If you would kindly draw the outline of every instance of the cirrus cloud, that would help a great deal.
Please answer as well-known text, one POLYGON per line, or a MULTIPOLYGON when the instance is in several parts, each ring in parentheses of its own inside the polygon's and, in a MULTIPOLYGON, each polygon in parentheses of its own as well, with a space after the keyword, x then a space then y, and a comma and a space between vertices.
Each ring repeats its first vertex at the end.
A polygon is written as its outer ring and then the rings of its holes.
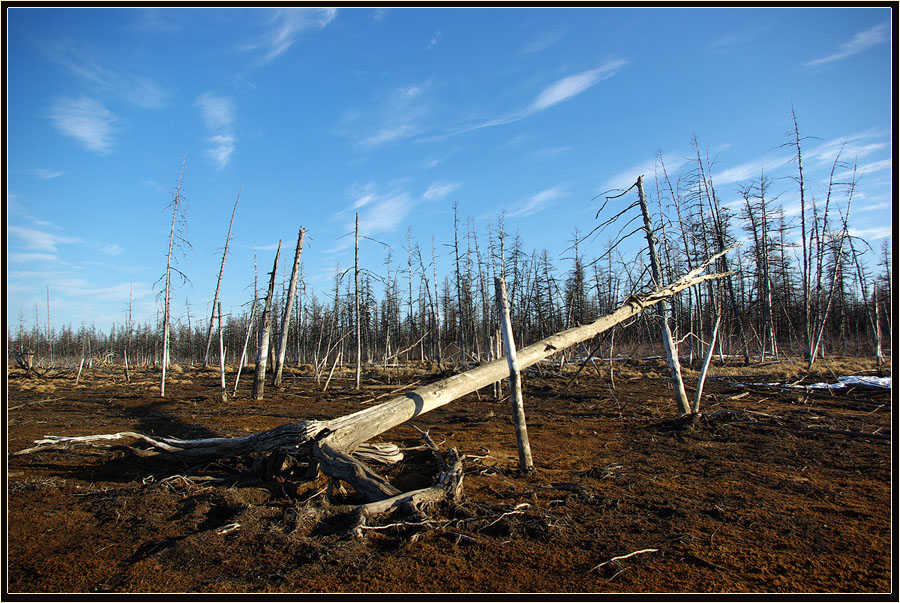
POLYGON ((88 149, 103 155, 111 152, 114 142, 115 124, 119 119, 99 101, 87 97, 73 98, 63 97, 56 100, 49 110, 49 117, 61 133, 74 139, 88 149))

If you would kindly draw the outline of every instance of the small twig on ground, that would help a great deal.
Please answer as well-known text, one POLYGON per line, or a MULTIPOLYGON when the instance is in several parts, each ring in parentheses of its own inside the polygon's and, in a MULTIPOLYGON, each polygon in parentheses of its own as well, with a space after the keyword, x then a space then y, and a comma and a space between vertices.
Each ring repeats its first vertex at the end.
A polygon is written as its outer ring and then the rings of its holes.
POLYGON ((591 569, 592 572, 610 563, 616 562, 620 560, 626 559, 639 554, 650 553, 659 551, 659 549, 652 548, 648 548, 635 551, 624 555, 613 557, 608 560, 601 563, 591 569))

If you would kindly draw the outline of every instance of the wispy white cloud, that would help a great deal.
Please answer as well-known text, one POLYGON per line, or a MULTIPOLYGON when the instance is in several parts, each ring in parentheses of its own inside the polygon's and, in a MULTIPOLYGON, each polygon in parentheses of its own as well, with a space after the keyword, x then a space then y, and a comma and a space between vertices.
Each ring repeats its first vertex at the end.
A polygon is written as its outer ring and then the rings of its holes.
POLYGON ((869 241, 875 240, 892 236, 893 230, 892 226, 885 226, 881 227, 877 227, 865 229, 861 229, 852 227, 848 229, 849 234, 869 241))
MULTIPOLYGON (((359 227, 360 235, 376 238, 381 235, 395 231, 404 224, 418 200, 409 192, 407 180, 400 180, 383 186, 374 182, 353 186, 350 195, 353 200, 346 208, 337 212, 334 217, 342 224, 345 231, 352 233, 354 229, 355 213, 359 213, 359 227)), ((353 244, 353 236, 338 238, 337 245, 330 252, 342 251, 353 244)))
POLYGON ((380 234, 394 231, 403 225, 415 202, 409 193, 405 191, 398 191, 380 196, 360 214, 360 232, 368 236, 376 236, 380 234))
POLYGON ((352 205, 353 209, 358 209, 367 205, 376 199, 376 195, 371 193, 367 193, 359 197, 352 205))
POLYGON ((265 53, 262 59, 262 63, 267 63, 273 60, 288 50, 295 44, 302 33, 308 30, 322 29, 334 20, 337 14, 337 8, 293 7, 273 9, 267 26, 267 30, 256 42, 246 45, 244 49, 251 50, 262 49, 265 53))
POLYGON ((230 129, 234 122, 235 116, 234 103, 230 98, 217 95, 211 92, 206 92, 197 98, 196 104, 200 109, 202 118, 207 128, 211 130, 217 130, 230 129))
POLYGON ((854 209, 854 213, 863 213, 867 212, 874 211, 891 208, 892 204, 888 201, 883 202, 875 203, 866 206, 858 207, 854 209))
POLYGON ((427 140, 437 140, 485 128, 516 122, 557 105, 584 92, 598 83, 617 74, 628 62, 623 59, 612 59, 597 68, 571 75, 560 79, 541 90, 531 103, 525 108, 520 111, 466 126, 447 133, 428 137, 427 140))
POLYGON ((507 211, 506 217, 522 217, 534 214, 544 209, 557 199, 566 195, 566 192, 557 186, 543 190, 533 195, 523 203, 507 211))
POLYGON ((51 253, 38 253, 12 252, 7 255, 9 263, 24 263, 28 264, 47 263, 56 263, 58 260, 58 256, 51 253))
MULTIPOLYGON (((867 175, 890 169, 893 164, 892 159, 888 158, 880 161, 876 161, 856 166, 855 174, 856 178, 859 179, 867 175)), ((854 175, 853 169, 847 169, 835 175, 835 179, 841 181, 849 181, 854 175)))
POLYGON ((811 160, 830 166, 840 153, 843 161, 852 161, 882 150, 888 148, 888 142, 877 140, 884 137, 884 133, 873 129, 857 133, 844 137, 829 140, 809 149, 804 155, 811 160))
POLYGON ((804 66, 809 67, 830 63, 844 59, 864 51, 874 46, 885 43, 890 42, 890 34, 889 23, 882 23, 862 32, 856 33, 851 40, 840 45, 834 53, 805 63, 804 66))
POLYGON ((236 137, 231 134, 218 134, 207 139, 211 146, 205 150, 206 156, 210 158, 219 169, 222 169, 228 165, 235 150, 236 137))
POLYGON ((48 180, 56 178, 62 176, 65 172, 54 170, 44 169, 40 168, 36 168, 32 170, 32 174, 36 177, 43 180, 48 180))
POLYGON ((430 50, 439 43, 441 35, 441 30, 437 30, 427 46, 426 50, 430 50))
POLYGON ((76 140, 89 150, 102 154, 108 154, 112 149, 114 142, 115 124, 119 119, 99 101, 84 96, 76 99, 64 97, 58 99, 50 108, 49 117, 60 132, 76 140))
POLYGON ((115 96, 139 107, 147 109, 161 108, 170 93, 148 76, 135 74, 127 69, 115 64, 115 59, 69 39, 64 39, 48 45, 43 49, 48 57, 60 65, 71 74, 92 87, 94 93, 104 97, 115 96))
POLYGON ((379 108, 373 113, 356 111, 344 116, 344 121, 347 126, 352 126, 358 123, 377 123, 376 129, 358 141, 355 146, 363 148, 371 148, 413 137, 423 132, 426 127, 424 123, 431 109, 427 97, 431 86, 428 82, 400 86, 393 89, 384 97, 379 108))
POLYGON ((560 156, 570 152, 575 148, 571 146, 561 146, 559 147, 555 147, 537 150, 533 154, 535 158, 542 159, 548 159, 560 156))
POLYGON ((461 184, 457 182, 447 182, 439 181, 431 184, 423 194, 422 198, 427 201, 432 201, 442 199, 458 188, 461 184))
POLYGON ((206 139, 209 146, 204 152, 214 163, 220 169, 226 167, 230 162, 236 148, 236 138, 232 131, 235 119, 234 103, 230 98, 207 92, 197 98, 196 105, 200 108, 201 117, 211 136, 206 139))
POLYGON ((386 18, 390 11, 390 8, 384 7, 378 7, 373 11, 372 15, 372 19, 377 22, 381 22, 386 18))
POLYGON ((793 161, 793 156, 787 155, 776 155, 763 157, 745 162, 722 170, 714 169, 711 175, 714 184, 717 188, 724 185, 755 178, 759 178, 763 171, 767 173, 775 171, 787 165, 793 161))
MULTIPOLYGON (((663 177, 662 170, 658 168, 658 158, 654 157, 633 164, 629 167, 622 170, 610 177, 601 188, 602 191, 607 191, 615 189, 621 190, 626 189, 634 185, 639 176, 652 177, 656 170, 661 178, 663 177)), ((663 159, 666 169, 671 178, 688 160, 684 157, 673 154, 664 154, 663 159)))
POLYGON ((616 74, 627 62, 621 59, 610 61, 598 68, 562 78, 541 91, 530 107, 525 111, 529 115, 546 109, 575 96, 583 92, 601 81, 609 78, 616 74))
POLYGON ((77 243, 81 242, 81 239, 59 235, 41 230, 17 225, 7 225, 7 231, 17 239, 24 248, 32 250, 54 254, 58 251, 58 245, 62 244, 77 243))
POLYGON ((388 126, 366 137, 359 141, 358 146, 365 147, 372 147, 399 140, 411 137, 421 132, 421 128, 411 123, 400 123, 388 126))
POLYGON ((122 247, 117 244, 103 243, 99 243, 94 245, 98 251, 106 255, 115 256, 120 255, 124 251, 122 247))
POLYGON ((560 41, 564 36, 564 32, 558 28, 540 33, 533 38, 521 49, 520 53, 526 55, 538 53, 551 47, 560 41))

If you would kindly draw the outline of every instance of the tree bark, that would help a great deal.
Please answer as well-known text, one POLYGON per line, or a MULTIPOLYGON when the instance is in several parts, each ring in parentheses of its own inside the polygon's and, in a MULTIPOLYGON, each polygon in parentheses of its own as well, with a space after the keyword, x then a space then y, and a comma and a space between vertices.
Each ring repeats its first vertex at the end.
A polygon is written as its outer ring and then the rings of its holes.
POLYGON ((495 287, 498 309, 502 325, 502 330, 509 370, 509 383, 510 399, 516 435, 520 471, 527 473, 533 472, 534 469, 524 412, 521 378, 511 321, 505 283, 500 277, 495 277, 495 287))
POLYGON ((278 386, 281 384, 283 367, 286 351, 290 318, 293 307, 293 303, 296 292, 299 271, 299 267, 303 244, 305 229, 301 228, 299 231, 297 244, 287 297, 282 322, 275 363, 273 381, 273 386, 278 386))
POLYGON ((268 355, 271 326, 271 309, 273 300, 275 280, 282 241, 279 241, 272 271, 266 300, 261 318, 258 339, 258 345, 253 385, 252 386, 251 397, 256 400, 263 400, 265 384, 265 373, 268 355))

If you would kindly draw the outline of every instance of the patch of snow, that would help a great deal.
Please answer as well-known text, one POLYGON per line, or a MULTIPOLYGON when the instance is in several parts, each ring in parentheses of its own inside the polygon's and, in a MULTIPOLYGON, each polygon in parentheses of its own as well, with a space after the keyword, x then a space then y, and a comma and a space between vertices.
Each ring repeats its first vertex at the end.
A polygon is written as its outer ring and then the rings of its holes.
POLYGON ((839 377, 837 383, 829 383, 821 382, 808 385, 791 385, 779 383, 756 383, 750 384, 757 386, 780 387, 790 387, 798 389, 823 389, 836 390, 845 388, 851 386, 858 386, 882 389, 891 389, 891 377, 853 376, 846 376, 844 377, 839 377))

